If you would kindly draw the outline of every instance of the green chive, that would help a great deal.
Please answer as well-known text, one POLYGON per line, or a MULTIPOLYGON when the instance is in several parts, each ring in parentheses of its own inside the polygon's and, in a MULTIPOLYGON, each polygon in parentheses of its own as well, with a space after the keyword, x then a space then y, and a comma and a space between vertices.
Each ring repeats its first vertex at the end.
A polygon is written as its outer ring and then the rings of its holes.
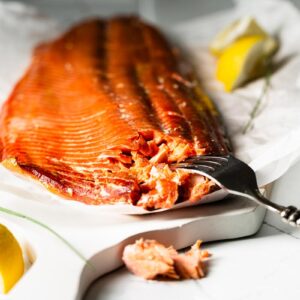
POLYGON ((256 118, 258 111, 269 88, 270 87, 271 71, 272 70, 268 69, 265 76, 265 80, 264 85, 262 91, 260 95, 256 101, 254 106, 250 114, 249 119, 245 125, 242 131, 243 134, 246 134, 248 131, 253 125, 254 119, 256 118))
POLYGON ((88 260, 70 243, 58 233, 54 230, 45 224, 33 218, 13 210, 2 207, 0 207, 0 212, 2 212, 6 214, 24 219, 33 223, 45 229, 51 233, 64 243, 67 247, 83 260, 86 264, 93 268, 94 268, 94 266, 90 264, 88 260))

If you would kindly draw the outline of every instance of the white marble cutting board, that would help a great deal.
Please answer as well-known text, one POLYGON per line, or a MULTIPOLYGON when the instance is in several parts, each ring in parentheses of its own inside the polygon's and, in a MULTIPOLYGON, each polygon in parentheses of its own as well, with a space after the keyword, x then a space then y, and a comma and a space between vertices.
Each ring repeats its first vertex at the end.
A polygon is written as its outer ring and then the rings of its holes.
POLYGON ((253 203, 246 200, 230 198, 213 203, 179 210, 141 216, 123 216, 107 213, 90 214, 68 205, 54 205, 30 200, 17 194, 0 191, 1 205, 7 208, 15 209, 42 221, 49 225, 70 242, 89 260, 92 266, 87 265, 58 239, 46 230, 25 220, 0 214, 0 222, 5 224, 20 237, 25 248, 34 261, 32 265, 23 277, 4 299, 22 300, 26 299, 61 300, 69 300, 80 299, 87 288, 94 279, 121 266, 121 255, 124 245, 140 237, 157 239, 166 244, 173 244, 177 249, 189 246, 197 239, 208 241, 236 238, 253 234, 259 229, 264 216, 265 210, 253 203))

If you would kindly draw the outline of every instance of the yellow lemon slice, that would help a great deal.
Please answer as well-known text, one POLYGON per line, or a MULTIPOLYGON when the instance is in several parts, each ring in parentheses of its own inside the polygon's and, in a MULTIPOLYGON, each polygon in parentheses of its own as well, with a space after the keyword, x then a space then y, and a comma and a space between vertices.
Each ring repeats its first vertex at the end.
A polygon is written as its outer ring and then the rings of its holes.
POLYGON ((276 40, 270 37, 265 37, 261 35, 250 36, 241 38, 232 44, 223 51, 217 62, 216 76, 218 80, 222 82, 226 91, 230 91, 238 87, 247 81, 263 74, 268 61, 275 52, 278 46, 278 44, 276 40))
POLYGON ((0 292, 7 293, 14 285, 20 278, 24 272, 24 262, 21 248, 19 244, 13 235, 5 226, 0 224, 0 292))
POLYGON ((224 50, 233 43, 239 39, 243 37, 254 35, 258 35, 260 36, 267 37, 268 35, 260 26, 253 17, 248 16, 237 20, 225 27, 220 33, 219 32, 211 43, 209 48, 213 54, 217 56, 221 55, 224 50))

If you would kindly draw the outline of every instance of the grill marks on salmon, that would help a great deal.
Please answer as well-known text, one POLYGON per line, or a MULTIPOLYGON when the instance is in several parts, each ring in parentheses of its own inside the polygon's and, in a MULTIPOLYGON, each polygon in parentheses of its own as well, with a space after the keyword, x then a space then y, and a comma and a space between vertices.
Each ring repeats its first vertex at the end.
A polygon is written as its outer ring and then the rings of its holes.
POLYGON ((205 154, 224 154, 228 152, 227 141, 222 130, 217 112, 192 75, 183 73, 180 68, 181 61, 158 30, 134 17, 117 17, 106 20, 90 20, 75 26, 56 40, 45 43, 35 49, 31 65, 2 108, 0 119, 0 158, 4 166, 38 180, 51 191, 68 199, 78 200, 87 204, 99 204, 123 202, 142 206, 147 209, 170 207, 179 201, 200 198, 214 189, 214 184, 202 177, 199 181, 182 171, 170 170, 169 163, 185 160, 189 156, 205 154))

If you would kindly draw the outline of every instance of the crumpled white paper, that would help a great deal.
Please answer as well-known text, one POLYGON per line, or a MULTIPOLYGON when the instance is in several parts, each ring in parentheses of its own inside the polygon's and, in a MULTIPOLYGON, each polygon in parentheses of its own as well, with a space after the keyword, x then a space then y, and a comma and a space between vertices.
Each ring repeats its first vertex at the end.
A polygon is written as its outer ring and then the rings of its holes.
POLYGON ((231 139, 233 143, 236 156, 247 162, 256 172, 259 185, 262 186, 272 182, 280 177, 293 165, 299 160, 300 156, 300 32, 300 13, 290 2, 282 0, 258 0, 256 1, 236 1, 236 7, 232 10, 218 13, 182 24, 173 29, 175 33, 191 51, 192 59, 196 65, 198 73, 208 92, 222 113, 231 139), (214 79, 215 62, 213 57, 208 53, 207 46, 219 30, 237 18, 249 15, 255 17, 265 30, 278 37, 281 46, 275 57, 275 70, 271 77, 271 85, 268 89, 256 117, 253 121, 253 127, 243 135, 243 130, 248 120, 251 112, 265 85, 265 78, 257 80, 231 94, 223 92, 221 85, 214 79))
MULTIPOLYGON (((230 136, 233 142, 236 155, 251 165, 257 173, 259 185, 264 185, 274 181, 290 168, 300 158, 300 58, 299 54, 300 46, 300 14, 288 1, 258 0, 249 2, 238 2, 235 10, 223 12, 176 26, 172 31, 192 53, 192 58, 204 85, 222 113, 230 136), (276 57, 276 62, 280 65, 271 78, 271 86, 264 100, 259 115, 255 118, 253 128, 246 134, 242 134, 242 130, 248 120, 250 112, 261 92, 264 84, 264 79, 258 80, 231 94, 224 93, 214 78, 214 60, 207 51, 207 46, 209 42, 218 31, 233 20, 244 15, 253 15, 267 31, 278 34, 282 46, 276 57)), ((24 72, 29 63, 33 47, 41 41, 51 38, 59 33, 63 28, 53 21, 39 14, 33 9, 18 3, 0 3, 0 104, 8 97, 11 90, 16 82, 24 72)), ((0 194, 26 198, 47 204, 70 205, 81 210, 124 213, 147 213, 142 208, 121 205, 92 207, 75 202, 63 200, 40 187, 34 182, 17 176, 0 166, 0 194)), ((213 197, 209 196, 207 201, 211 201, 213 197)), ((216 194, 216 200, 221 198, 216 194)))

